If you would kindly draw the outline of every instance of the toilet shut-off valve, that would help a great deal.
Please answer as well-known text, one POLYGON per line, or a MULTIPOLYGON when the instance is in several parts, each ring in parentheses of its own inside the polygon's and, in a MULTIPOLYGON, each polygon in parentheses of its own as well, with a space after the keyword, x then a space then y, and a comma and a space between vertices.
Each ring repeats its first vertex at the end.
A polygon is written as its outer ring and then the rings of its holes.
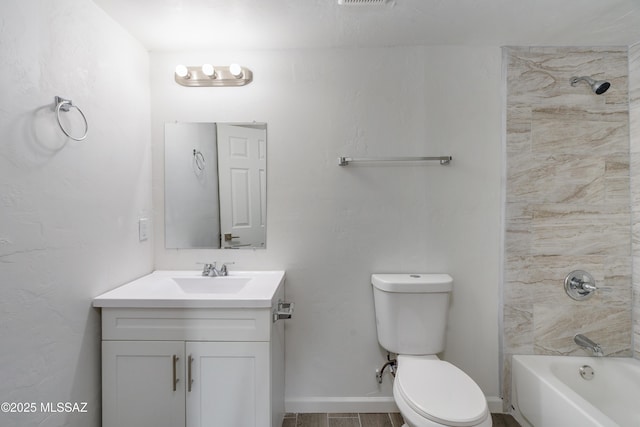
POLYGON ((387 355, 387 362, 380 369, 376 369, 376 379, 378 383, 378 384, 382 384, 383 380, 383 375, 386 368, 388 367, 393 377, 395 377, 395 375, 397 367, 397 359, 391 359, 391 357, 389 353, 387 355))

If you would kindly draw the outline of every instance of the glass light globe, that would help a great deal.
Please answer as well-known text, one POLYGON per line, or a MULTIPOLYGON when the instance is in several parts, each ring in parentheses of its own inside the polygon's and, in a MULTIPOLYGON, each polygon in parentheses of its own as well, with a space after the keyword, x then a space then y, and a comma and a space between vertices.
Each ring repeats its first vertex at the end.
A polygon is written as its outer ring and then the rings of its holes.
POLYGON ((209 64, 203 64, 202 67, 202 71, 206 76, 210 77, 214 77, 215 75, 215 71, 213 65, 209 64))
POLYGON ((242 69, 240 66, 240 65, 234 63, 229 66, 229 70, 232 75, 237 78, 241 78, 243 74, 242 69))
POLYGON ((176 75, 182 78, 188 77, 189 76, 189 72, 186 66, 180 64, 176 66, 175 71, 176 75))

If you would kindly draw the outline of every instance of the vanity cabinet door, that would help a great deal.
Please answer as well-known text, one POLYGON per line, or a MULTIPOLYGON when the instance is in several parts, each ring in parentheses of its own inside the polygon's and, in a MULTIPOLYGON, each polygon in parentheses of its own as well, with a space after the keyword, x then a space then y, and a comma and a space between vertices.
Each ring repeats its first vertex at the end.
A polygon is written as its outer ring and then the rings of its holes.
POLYGON ((187 427, 231 426, 236 427, 271 427, 269 342, 186 342, 187 370, 187 381, 191 380, 191 385, 187 384, 186 401, 187 427))
POLYGON ((102 341, 103 416, 103 427, 185 427, 185 372, 184 341, 102 341))

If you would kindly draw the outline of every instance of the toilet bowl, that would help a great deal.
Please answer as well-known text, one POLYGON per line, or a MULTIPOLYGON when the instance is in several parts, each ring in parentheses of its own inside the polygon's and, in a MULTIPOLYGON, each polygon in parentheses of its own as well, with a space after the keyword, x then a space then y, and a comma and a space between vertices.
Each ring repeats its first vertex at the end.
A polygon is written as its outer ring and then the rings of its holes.
POLYGON ((425 356, 415 356, 399 355, 396 377, 393 386, 394 399, 408 427, 451 427, 455 426, 480 427, 491 427, 492 421, 484 395, 475 382, 464 372, 448 362, 440 360, 435 355, 425 356))
POLYGON ((397 354, 397 371, 393 386, 394 399, 408 427, 492 427, 492 420, 484 394, 476 383, 464 372, 450 363, 440 360, 436 355, 444 350, 445 336, 450 294, 453 286, 453 279, 447 274, 372 274, 372 280, 378 339, 380 345, 388 351, 397 354))

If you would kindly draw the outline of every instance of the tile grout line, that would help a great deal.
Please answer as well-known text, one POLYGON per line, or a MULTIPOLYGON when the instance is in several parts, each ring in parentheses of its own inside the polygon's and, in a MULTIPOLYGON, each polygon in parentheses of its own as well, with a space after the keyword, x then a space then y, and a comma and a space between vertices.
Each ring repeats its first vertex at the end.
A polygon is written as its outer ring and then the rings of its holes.
MULTIPOLYGON (((510 414, 492 414, 492 418, 494 421, 494 426, 505 426, 509 425, 513 427, 520 427, 520 425, 516 422, 510 414), (498 423, 495 423, 494 415, 496 416, 498 423)), ((362 420, 361 416, 364 413, 355 413, 356 417, 348 416, 350 417, 331 417, 329 413, 321 413, 320 415, 325 415, 327 424, 323 427, 329 427, 330 419, 335 418, 340 418, 349 419, 358 418, 358 427, 365 427, 362 420)), ((393 414, 401 415, 398 413, 391 413, 387 412, 386 414, 391 427, 400 427, 404 425, 402 418, 400 418, 400 426, 394 420, 393 414)), ((289 419, 294 419, 295 427, 298 427, 298 422, 303 420, 299 420, 299 413, 291 413, 292 417, 285 417, 289 419)), ((299 427, 310 427, 307 423, 307 425, 302 424, 299 427)), ((317 427, 317 422, 313 424, 317 427)))

